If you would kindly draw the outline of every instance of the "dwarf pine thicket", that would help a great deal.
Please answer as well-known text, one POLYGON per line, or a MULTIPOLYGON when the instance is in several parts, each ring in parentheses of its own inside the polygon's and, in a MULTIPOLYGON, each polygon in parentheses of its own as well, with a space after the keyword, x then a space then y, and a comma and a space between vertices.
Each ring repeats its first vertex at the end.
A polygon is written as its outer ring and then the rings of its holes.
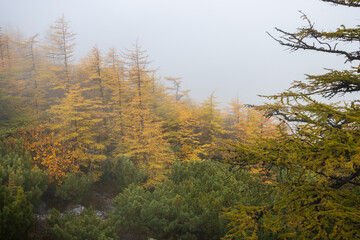
MULTIPOLYGON (((196 103, 181 86, 181 79, 173 77, 162 78, 156 70, 150 68, 149 58, 138 42, 121 54, 115 48, 104 51, 95 46, 78 63, 74 61, 76 35, 64 17, 59 17, 42 41, 38 35, 25 37, 0 28, 0 239, 145 239, 150 237, 160 239, 360 239, 360 106, 356 95, 360 89, 359 72, 357 68, 341 70, 329 69, 327 73, 320 75, 307 75, 307 80, 294 82, 290 89, 276 95, 268 96, 268 103, 261 106, 243 106, 236 97, 222 110, 213 93, 201 103, 196 103), (62 212, 76 204, 83 204, 87 209, 78 216, 62 212), (351 94, 350 100, 335 104, 334 97, 351 94), (46 204, 49 214, 38 216, 39 206, 46 204), (107 209, 106 218, 98 213, 107 209)), ((349 62, 355 63, 360 57, 357 45, 352 52, 347 50, 359 41, 360 27, 349 28, 342 26, 331 32, 316 30, 309 16, 303 15, 305 26, 291 32, 276 28, 274 33, 268 33, 276 42, 294 51, 302 49, 343 56, 349 62)), ((341 7, 360 7, 360 0, 320 0, 341 7)))

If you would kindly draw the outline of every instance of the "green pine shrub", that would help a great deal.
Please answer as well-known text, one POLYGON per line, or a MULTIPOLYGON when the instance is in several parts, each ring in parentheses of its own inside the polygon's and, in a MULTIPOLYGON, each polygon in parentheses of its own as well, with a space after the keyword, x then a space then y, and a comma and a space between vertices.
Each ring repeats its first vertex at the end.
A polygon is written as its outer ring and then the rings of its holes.
POLYGON ((81 175, 74 173, 68 173, 63 180, 62 184, 56 187, 55 197, 57 197, 64 201, 73 201, 77 203, 80 203, 90 196, 92 184, 93 184, 93 179, 91 175, 81 175))
POLYGON ((91 207, 83 212, 80 216, 75 216, 68 213, 62 216, 60 214, 56 209, 52 209, 50 213, 51 213, 48 223, 51 235, 53 239, 60 240, 109 240, 116 239, 115 229, 112 225, 109 220, 103 221, 97 217, 95 212, 91 207))
POLYGON ((152 192, 144 189, 139 186, 131 185, 114 199, 115 209, 113 216, 114 220, 119 231, 124 233, 129 232, 140 232, 145 236, 160 239, 219 239, 226 233, 228 221, 222 216, 222 209, 239 204, 263 204, 273 200, 269 193, 269 187, 253 177, 248 172, 237 169, 231 169, 225 164, 206 161, 197 162, 181 163, 180 162, 173 165, 167 181, 155 187, 152 192))
POLYGON ((24 190, 25 194, 29 199, 31 203, 35 204, 39 202, 42 195, 47 188, 48 184, 48 174, 43 172, 37 167, 32 167, 31 160, 31 156, 26 153, 21 153, 16 149, 1 156, 0 157, 0 183, 7 186, 11 189, 17 189, 15 188, 20 187, 24 190))
POLYGON ((132 161, 127 157, 121 157, 117 158, 110 158, 105 161, 104 160, 103 169, 102 181, 115 187, 117 192, 121 192, 131 184, 139 184, 144 182, 146 175, 144 170, 136 168, 132 161))
POLYGON ((8 240, 25 239, 28 231, 33 225, 34 223, 33 208, 28 199, 27 199, 23 190, 20 186, 15 189, 10 189, 3 185, 1 185, 0 188, 0 239, 4 240, 8 240))

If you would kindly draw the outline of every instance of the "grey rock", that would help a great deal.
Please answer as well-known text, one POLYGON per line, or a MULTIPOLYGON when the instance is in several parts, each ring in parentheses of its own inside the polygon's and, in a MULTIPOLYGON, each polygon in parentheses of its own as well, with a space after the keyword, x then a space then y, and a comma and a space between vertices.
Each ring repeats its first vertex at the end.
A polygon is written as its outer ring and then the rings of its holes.
POLYGON ((96 217, 99 218, 105 218, 103 217, 107 216, 106 212, 102 211, 96 211, 96 217))
POLYGON ((50 214, 48 213, 46 214, 34 214, 35 219, 38 221, 46 221, 50 216, 50 214))
POLYGON ((76 216, 82 215, 80 214, 83 213, 85 209, 85 207, 81 205, 79 205, 75 207, 68 210, 69 212, 70 213, 76 216))

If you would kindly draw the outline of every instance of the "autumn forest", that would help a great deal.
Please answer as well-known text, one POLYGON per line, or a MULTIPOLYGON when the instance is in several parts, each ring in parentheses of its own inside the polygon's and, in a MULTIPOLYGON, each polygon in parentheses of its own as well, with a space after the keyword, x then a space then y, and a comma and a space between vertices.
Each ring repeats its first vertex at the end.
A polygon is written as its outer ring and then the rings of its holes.
MULTIPOLYGON (((268 103, 258 106, 241 103, 236 95, 230 103, 219 103, 214 92, 202 102, 193 101, 188 90, 183 88, 181 77, 161 76, 161 72, 152 68, 151 58, 138 40, 125 49, 100 49, 96 44, 79 61, 75 59, 77 34, 71 30, 71 22, 62 14, 50 27, 47 32, 30 36, 5 28, 0 28, 0 239, 239 239, 360 239, 360 108, 357 96, 360 86, 358 66, 343 70, 327 69, 327 73, 320 75, 308 75, 306 80, 293 82, 290 89, 276 95, 266 96, 268 103), (334 97, 350 94, 353 100, 333 101, 334 97)), ((305 50, 338 55, 355 64, 360 58, 359 50, 347 51, 344 45, 359 41, 360 29, 342 26, 331 32, 315 29, 310 17, 303 13, 304 26, 291 33, 277 28, 269 34, 273 41, 293 51, 305 50)), ((359 0, 334 1, 320 0, 326 4, 337 4, 333 7, 360 7, 359 0)))

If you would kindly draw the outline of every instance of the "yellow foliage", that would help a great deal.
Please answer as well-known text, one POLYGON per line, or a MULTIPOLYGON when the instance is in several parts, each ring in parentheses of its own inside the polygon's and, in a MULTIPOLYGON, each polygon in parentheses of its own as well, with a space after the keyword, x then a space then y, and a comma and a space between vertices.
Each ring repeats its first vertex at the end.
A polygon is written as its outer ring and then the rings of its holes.
POLYGON ((23 130, 20 134, 24 141, 24 145, 29 149, 33 156, 33 165, 38 167, 44 171, 48 171, 50 177, 50 181, 56 180, 59 183, 61 183, 61 179, 69 172, 78 172, 79 166, 77 161, 79 157, 74 148, 72 143, 62 141, 64 140, 61 136, 57 136, 52 132, 48 133, 44 126, 41 126, 23 130))

